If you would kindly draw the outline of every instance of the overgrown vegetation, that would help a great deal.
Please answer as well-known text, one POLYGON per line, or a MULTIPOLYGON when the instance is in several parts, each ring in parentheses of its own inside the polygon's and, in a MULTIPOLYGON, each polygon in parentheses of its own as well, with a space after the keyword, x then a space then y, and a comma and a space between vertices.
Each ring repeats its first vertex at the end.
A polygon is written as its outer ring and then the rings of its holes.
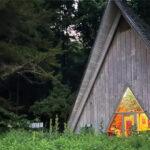
POLYGON ((78 134, 74 134, 70 132, 65 132, 64 134, 52 133, 54 134, 39 132, 34 132, 36 131, 28 132, 23 130, 15 131, 17 130, 12 130, 12 131, 0 136, 0 146, 1 150, 8 150, 6 149, 13 150, 115 150, 149 150, 150 144, 150 134, 148 133, 141 134, 134 136, 134 135, 130 137, 126 138, 124 137, 120 138, 114 137, 108 137, 107 135, 103 134, 94 134, 86 133, 78 134))

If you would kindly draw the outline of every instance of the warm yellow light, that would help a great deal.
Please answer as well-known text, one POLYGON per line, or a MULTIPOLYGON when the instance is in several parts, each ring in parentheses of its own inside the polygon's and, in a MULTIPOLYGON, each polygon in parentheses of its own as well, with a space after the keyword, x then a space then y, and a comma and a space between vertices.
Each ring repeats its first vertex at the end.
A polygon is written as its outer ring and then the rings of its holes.
POLYGON ((119 136, 124 135, 128 136, 132 133, 133 127, 137 127, 133 130, 140 131, 145 131, 150 130, 150 121, 142 108, 138 102, 132 91, 131 92, 130 88, 127 88, 116 110, 116 111, 115 115, 114 115, 112 120, 108 129, 108 133, 111 135, 115 135, 119 136))

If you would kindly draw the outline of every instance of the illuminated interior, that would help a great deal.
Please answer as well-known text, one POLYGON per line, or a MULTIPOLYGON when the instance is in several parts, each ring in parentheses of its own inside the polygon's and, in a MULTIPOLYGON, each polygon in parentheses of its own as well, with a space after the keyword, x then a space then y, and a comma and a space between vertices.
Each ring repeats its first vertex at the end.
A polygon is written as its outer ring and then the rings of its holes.
POLYGON ((132 134, 132 132, 137 131, 145 131, 150 130, 150 121, 142 108, 139 104, 131 90, 128 88, 127 88, 120 102, 112 119, 108 129, 108 134, 111 135, 115 135, 119 136, 123 135, 128 136, 132 134))

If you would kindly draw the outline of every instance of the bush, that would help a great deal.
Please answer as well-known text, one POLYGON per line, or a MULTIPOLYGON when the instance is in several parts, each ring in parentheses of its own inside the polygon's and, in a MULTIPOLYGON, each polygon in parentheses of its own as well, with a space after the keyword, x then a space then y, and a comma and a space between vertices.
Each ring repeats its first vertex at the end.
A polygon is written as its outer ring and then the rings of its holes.
POLYGON ((5 109, 1 107, 0 108, 0 133, 11 129, 15 129, 19 128, 28 129, 29 125, 29 120, 27 120, 25 115, 18 116, 18 115, 5 109))

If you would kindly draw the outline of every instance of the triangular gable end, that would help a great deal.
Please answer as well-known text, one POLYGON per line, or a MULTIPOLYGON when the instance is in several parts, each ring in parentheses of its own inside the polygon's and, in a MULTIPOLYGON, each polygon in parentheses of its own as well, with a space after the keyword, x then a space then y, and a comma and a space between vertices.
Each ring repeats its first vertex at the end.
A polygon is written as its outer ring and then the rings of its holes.
POLYGON ((124 3, 123 0, 109 0, 105 13, 102 20, 94 46, 92 50, 92 51, 89 62, 87 66, 85 74, 81 84, 79 92, 72 112, 70 116, 68 124, 71 129, 76 130, 77 125, 88 98, 90 94, 92 88, 96 80, 98 73, 100 70, 102 66, 104 60, 107 54, 109 47, 114 36, 121 17, 122 16, 131 27, 139 36, 144 42, 147 46, 150 46, 150 37, 146 34, 144 34, 149 32, 145 32, 147 28, 142 28, 142 24, 139 18, 131 11, 129 10, 132 10, 126 6, 128 5, 124 3))

